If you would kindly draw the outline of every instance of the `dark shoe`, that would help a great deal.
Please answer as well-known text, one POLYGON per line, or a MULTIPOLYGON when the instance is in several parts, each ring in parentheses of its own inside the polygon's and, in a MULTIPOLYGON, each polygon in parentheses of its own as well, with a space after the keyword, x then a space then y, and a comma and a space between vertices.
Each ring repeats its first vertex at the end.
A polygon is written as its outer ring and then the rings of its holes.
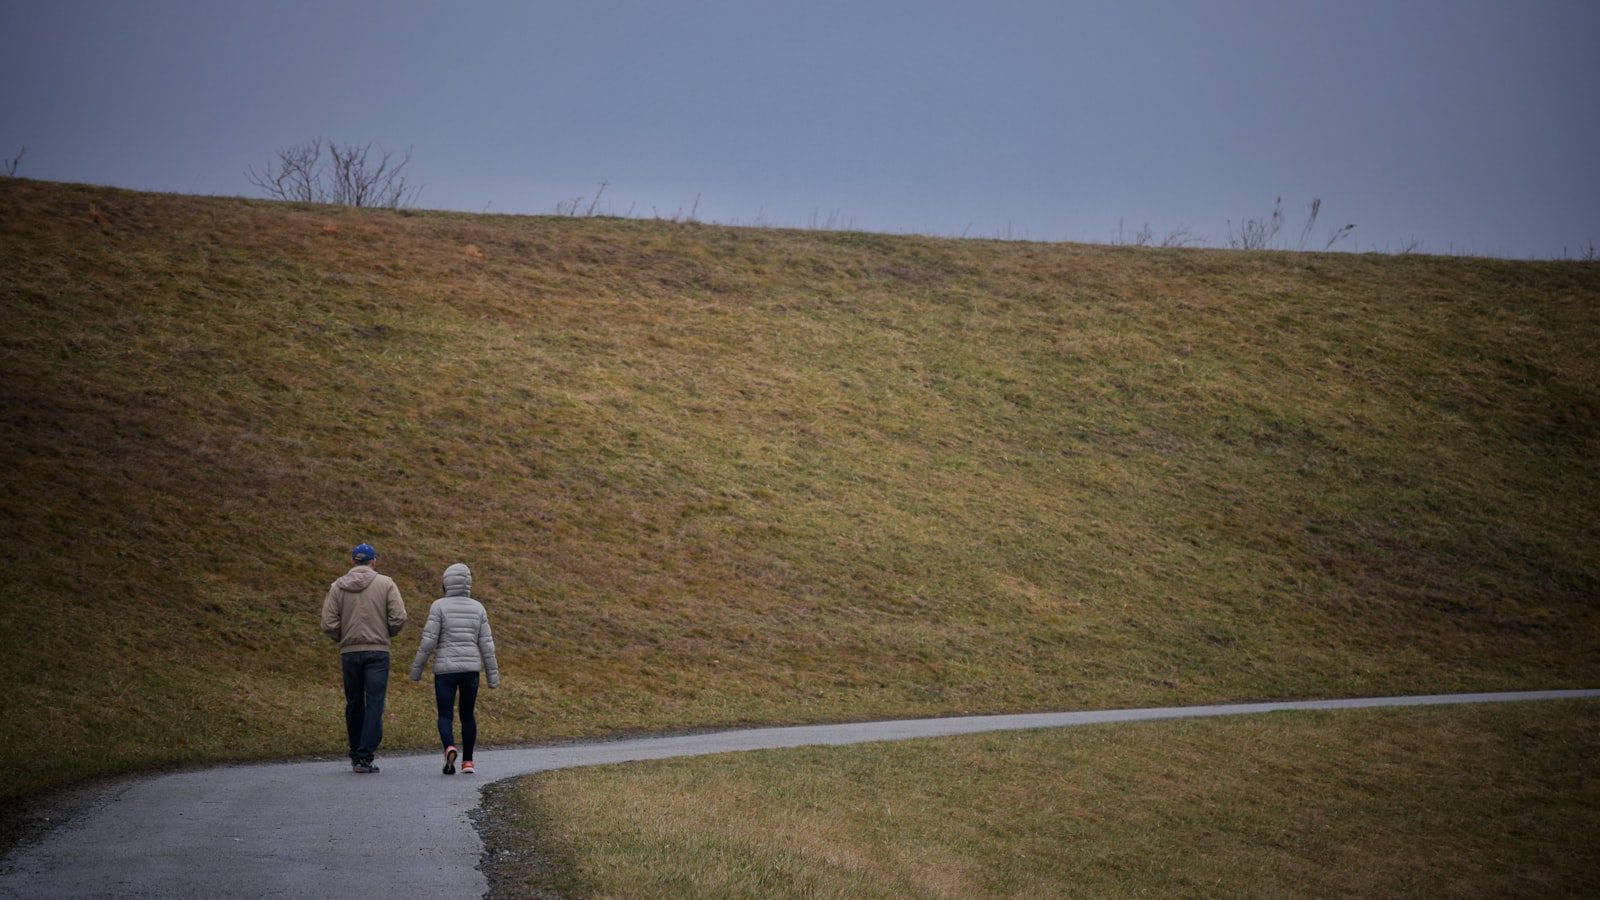
POLYGON ((448 775, 452 775, 456 773, 455 761, 458 754, 457 750, 454 746, 446 747, 444 752, 445 758, 445 763, 443 767, 443 774, 448 775))
POLYGON ((379 766, 370 761, 353 765, 353 772, 357 774, 376 774, 380 772, 379 766))

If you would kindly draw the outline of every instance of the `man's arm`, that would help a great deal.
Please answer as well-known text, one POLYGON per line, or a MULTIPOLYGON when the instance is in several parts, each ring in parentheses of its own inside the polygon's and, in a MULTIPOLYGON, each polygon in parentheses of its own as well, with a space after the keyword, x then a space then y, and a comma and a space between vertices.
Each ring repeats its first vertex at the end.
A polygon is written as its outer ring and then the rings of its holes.
POLYGON ((321 630, 337 643, 341 638, 341 609, 338 596, 339 592, 336 586, 331 586, 323 604, 321 619, 321 630))
POLYGON ((392 580, 386 595, 386 603, 388 631, 390 637, 397 635, 403 628, 407 620, 407 614, 397 585, 392 580))

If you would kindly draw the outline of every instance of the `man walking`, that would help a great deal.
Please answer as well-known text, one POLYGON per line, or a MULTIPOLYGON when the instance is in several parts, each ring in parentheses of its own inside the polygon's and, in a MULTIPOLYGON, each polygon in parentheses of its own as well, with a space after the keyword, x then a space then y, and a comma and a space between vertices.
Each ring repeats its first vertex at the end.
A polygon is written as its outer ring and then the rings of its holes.
POLYGON ((394 580, 375 571, 376 550, 364 542, 352 550, 353 567, 331 585, 322 608, 321 629, 340 645, 349 753, 354 772, 365 775, 379 772, 373 756, 382 736, 382 721, 390 663, 390 639, 401 631, 408 617, 394 580))

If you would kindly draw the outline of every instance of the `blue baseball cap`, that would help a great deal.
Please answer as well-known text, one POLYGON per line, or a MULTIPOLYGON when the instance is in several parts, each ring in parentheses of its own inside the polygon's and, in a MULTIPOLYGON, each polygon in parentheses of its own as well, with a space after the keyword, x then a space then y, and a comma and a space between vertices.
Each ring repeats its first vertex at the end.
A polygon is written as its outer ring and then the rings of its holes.
POLYGON ((372 562, 376 557, 376 551, 372 546, 366 543, 361 543, 353 549, 351 555, 354 562, 372 562))

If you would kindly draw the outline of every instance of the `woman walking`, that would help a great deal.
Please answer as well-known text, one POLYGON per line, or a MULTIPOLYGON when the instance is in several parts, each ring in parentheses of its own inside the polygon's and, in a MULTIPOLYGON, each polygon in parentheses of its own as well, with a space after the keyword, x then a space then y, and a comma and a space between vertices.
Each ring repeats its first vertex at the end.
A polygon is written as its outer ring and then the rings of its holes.
POLYGON ((471 596, 471 570, 458 562, 446 569, 443 575, 444 596, 432 604, 410 676, 413 681, 420 681, 423 668, 430 654, 434 655, 433 668, 439 735, 444 748, 444 775, 454 774, 458 753, 453 734, 453 715, 458 695, 462 731, 461 770, 464 775, 474 773, 473 753, 477 732, 474 709, 481 673, 486 674, 490 688, 498 688, 500 680, 492 635, 484 606, 471 596))

